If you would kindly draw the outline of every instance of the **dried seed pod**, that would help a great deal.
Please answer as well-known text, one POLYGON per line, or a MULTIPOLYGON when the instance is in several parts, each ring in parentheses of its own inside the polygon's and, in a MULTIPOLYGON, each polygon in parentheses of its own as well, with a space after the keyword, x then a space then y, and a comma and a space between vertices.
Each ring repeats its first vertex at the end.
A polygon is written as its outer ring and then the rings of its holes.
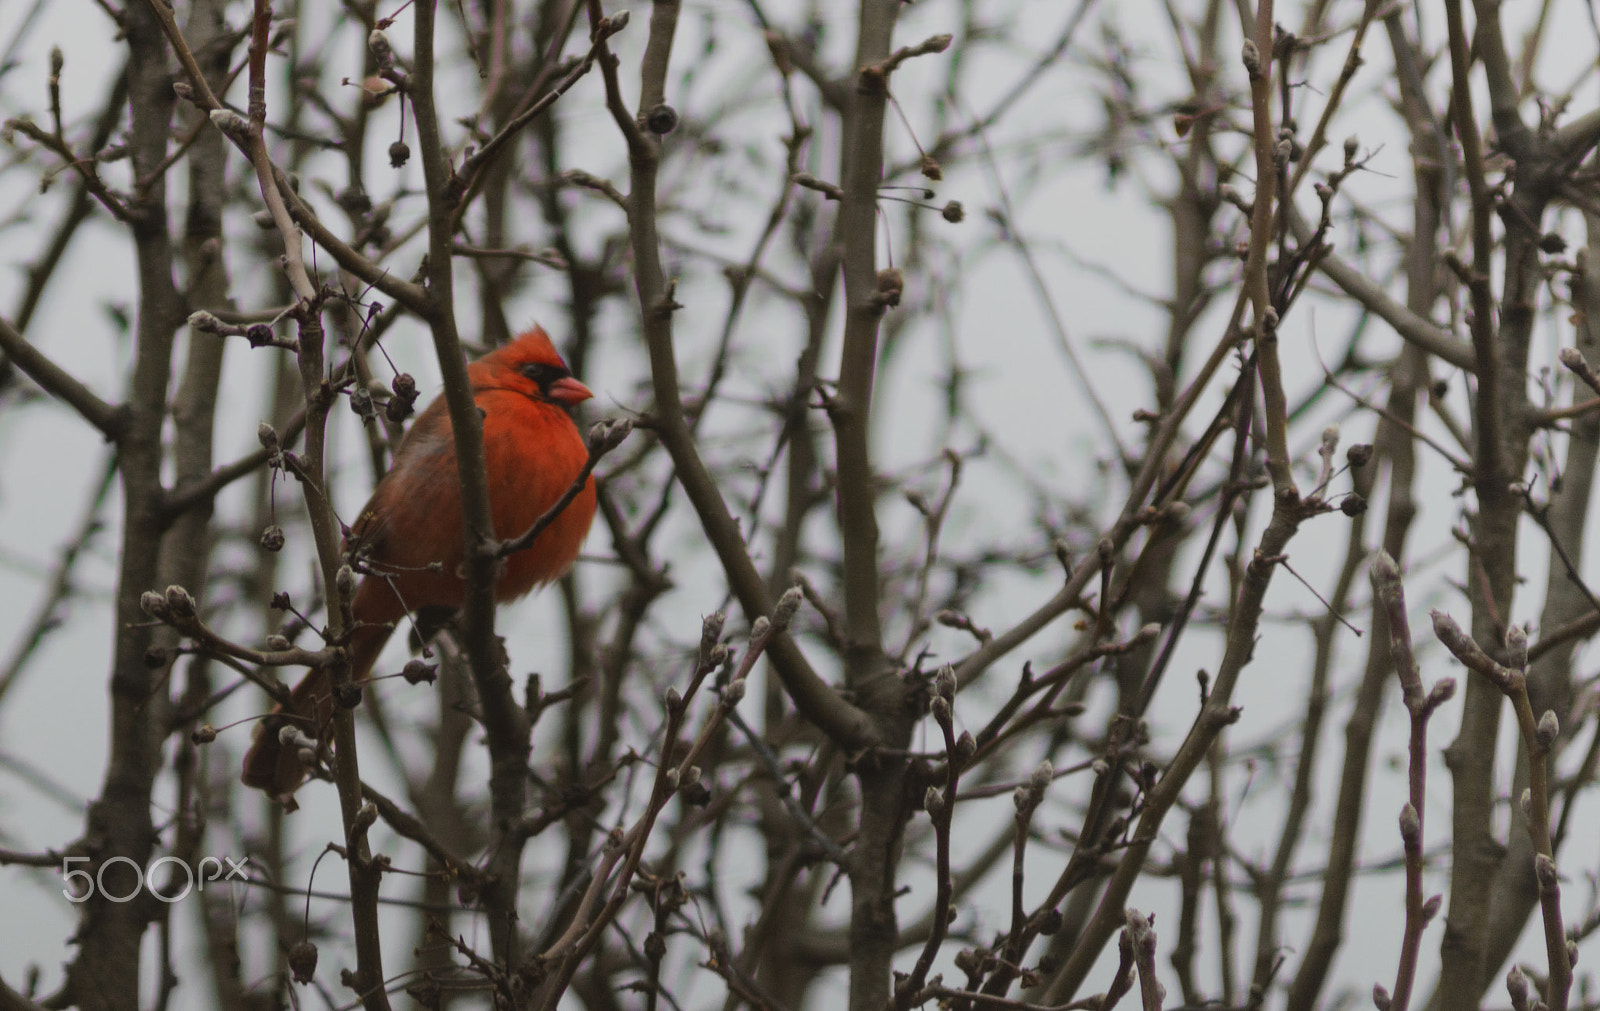
POLYGON ((312 983, 318 959, 318 950, 315 944, 306 939, 294 945, 287 956, 294 982, 304 985, 312 983))
POLYGON ((405 666, 402 671, 402 677, 410 684, 428 683, 432 684, 436 681, 438 664, 430 664, 420 659, 412 658, 405 666))
POLYGON ((263 549, 270 552, 279 552, 285 545, 285 533, 278 524, 272 524, 263 529, 258 541, 263 549))

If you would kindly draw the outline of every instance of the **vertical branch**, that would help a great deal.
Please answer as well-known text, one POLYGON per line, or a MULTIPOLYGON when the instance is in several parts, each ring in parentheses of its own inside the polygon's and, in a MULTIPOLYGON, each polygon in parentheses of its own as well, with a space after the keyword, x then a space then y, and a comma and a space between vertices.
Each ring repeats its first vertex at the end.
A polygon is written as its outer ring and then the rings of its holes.
MULTIPOLYGON (((195 309, 228 309, 229 280, 224 255, 222 221, 227 147, 220 131, 206 129, 198 136, 189 153, 188 212, 184 227, 183 253, 189 276, 188 301, 195 309)), ((191 328, 184 377, 175 394, 172 410, 175 430, 175 485, 182 487, 211 475, 213 432, 225 341, 191 328)), ((208 530, 213 509, 213 497, 201 496, 173 524, 163 562, 162 584, 173 583, 197 588, 205 585, 208 530)), ((207 74, 216 82, 226 77, 230 50, 217 42, 222 30, 221 14, 211 2, 200 2, 191 7, 188 32, 208 56, 207 74)))
MULTIPOLYGON (((904 1011, 915 1005, 935 958, 944 942, 953 911, 950 851, 953 816, 961 770, 976 750, 976 744, 970 733, 963 732, 959 744, 954 729, 952 706, 957 685, 953 672, 948 666, 940 669, 935 682, 936 696, 930 708, 944 738, 945 748, 946 781, 943 790, 931 785, 926 789, 923 806, 929 815, 935 835, 936 889, 930 930, 910 976, 896 982, 896 1007, 904 1011)), ((1014 904, 1019 908, 1022 883, 1021 855, 1025 844, 1025 833, 1019 833, 1016 844, 1017 858, 1013 879, 1014 904)), ((1037 792, 1040 797, 1051 776, 1047 771, 1037 792)), ((1032 798, 1034 807, 1038 803, 1031 793, 1020 788, 1020 797, 1032 798)), ((1019 810, 1025 802, 1018 800, 1019 810)))
MULTIPOLYGON (((301 231, 291 217, 277 182, 265 141, 266 109, 266 60, 269 48, 272 11, 266 0, 255 0, 249 56, 248 138, 246 149, 254 167, 264 202, 283 241, 287 276, 298 298, 305 300, 315 297, 316 289, 305 268, 301 231)), ((214 119, 226 133, 232 113, 219 109, 213 112, 214 119)))
MULTIPOLYGON (((156 584, 164 522, 160 508, 163 429, 175 331, 182 318, 181 299, 173 284, 173 250, 167 222, 165 177, 156 170, 166 156, 174 102, 160 22, 144 4, 129 4, 124 13, 123 28, 129 49, 130 155, 136 177, 153 176, 149 188, 134 197, 129 206, 138 288, 137 344, 127 403, 127 424, 117 444, 123 500, 122 537, 117 580, 115 637, 110 684, 109 750, 101 792, 87 814, 86 837, 98 844, 92 855, 102 862, 122 857, 143 868, 157 839, 151 813, 152 785, 160 765, 168 702, 144 656, 154 640, 139 599, 156 584)), ((140 945, 151 911, 145 902, 110 902, 104 896, 131 894, 133 871, 120 862, 105 875, 105 886, 83 904, 78 956, 68 968, 68 992, 77 1005, 90 1011, 138 1008, 140 993, 140 945)))
MULTIPOLYGON (((1519 799, 1535 854, 1533 863, 1538 884, 1548 970, 1546 1004, 1551 1011, 1566 1011, 1572 982, 1572 969, 1577 950, 1566 938, 1561 913, 1559 876, 1554 857, 1550 826, 1550 778, 1547 762, 1559 734, 1559 721, 1549 709, 1536 719, 1529 698, 1526 669, 1518 668, 1512 681, 1511 699, 1521 732, 1528 760, 1529 787, 1519 799)), ((1526 663, 1526 638, 1523 632, 1521 658, 1526 663)))
MULTIPOLYGON (((1288 809, 1270 866, 1256 878, 1254 887, 1260 906, 1252 981, 1265 988, 1282 956, 1278 940, 1285 888, 1312 809, 1317 780, 1324 767, 1321 729, 1327 717, 1332 679, 1341 637, 1338 616, 1345 612, 1363 559, 1367 554, 1367 512, 1351 519, 1344 558, 1332 593, 1328 596, 1329 610, 1314 623, 1314 655, 1307 701, 1299 732, 1299 751, 1288 809)), ((1355 470, 1354 493, 1366 500, 1375 485, 1378 463, 1371 461, 1355 470)), ((1381 618, 1373 622, 1374 641, 1381 635, 1381 618)), ((1336 838, 1344 829, 1336 820, 1334 832, 1336 838)), ((1380 649, 1375 641, 1369 649, 1380 649)), ((1353 845, 1356 834, 1348 836, 1353 845)), ((1373 709, 1376 716, 1376 692, 1373 709)))
POLYGON ((1369 574, 1374 592, 1374 612, 1382 610, 1388 633, 1388 648, 1410 719, 1408 754, 1408 800, 1399 818, 1406 868, 1405 903, 1406 918, 1399 962, 1390 1006, 1396 1011, 1404 1011, 1409 1005, 1423 930, 1439 909, 1439 899, 1424 900, 1422 892, 1424 871, 1423 832, 1426 809, 1427 723, 1434 710, 1454 694, 1455 681, 1443 678, 1431 691, 1424 691, 1414 655, 1400 570, 1391 556, 1381 551, 1371 564, 1369 574))
POLYGON ((898 3, 893 0, 862 0, 859 15, 855 87, 846 111, 840 205, 837 232, 843 251, 845 324, 837 393, 828 410, 835 430, 838 477, 837 497, 843 562, 846 679, 853 689, 870 690, 869 681, 882 673, 882 636, 879 612, 878 537, 875 508, 876 483, 869 446, 873 384, 877 360, 879 323, 888 307, 898 304, 901 282, 892 268, 880 275, 877 268, 877 192, 883 169, 883 126, 889 98, 889 74, 881 64, 888 58, 898 3))
POLYGON ((1468 322, 1475 354, 1478 405, 1475 461, 1479 494, 1501 490, 1507 479, 1502 453, 1501 414, 1499 400, 1500 381, 1495 340, 1494 308, 1490 286, 1491 259, 1493 251, 1491 206, 1480 135, 1474 114, 1469 75, 1471 56, 1463 22, 1461 0, 1445 0, 1452 74, 1452 104, 1455 130, 1460 142, 1471 204, 1472 260, 1469 287, 1471 306, 1468 322))
MULTIPOLYGON (((1477 4, 1476 45, 1469 48, 1460 0, 1446 0, 1452 76, 1452 101, 1471 203, 1472 254, 1467 277, 1470 305, 1469 323, 1476 362, 1475 452, 1473 482, 1478 507, 1467 561, 1473 637, 1482 642, 1501 642, 1510 624, 1517 577, 1517 541, 1522 502, 1509 486, 1524 473, 1530 433, 1526 370, 1537 292, 1542 282, 1537 247, 1554 159, 1545 145, 1536 144, 1517 119, 1515 91, 1506 68, 1496 5, 1477 4), (1490 191, 1469 79, 1474 51, 1482 57, 1498 138, 1515 162, 1515 187, 1499 209, 1490 191), (1504 287, 1497 310, 1490 288, 1496 216, 1504 222, 1504 287)), ((1460 732, 1445 752, 1453 780, 1451 885, 1438 998, 1445 1007, 1475 1005, 1486 986, 1492 885, 1502 863, 1502 849, 1493 835, 1494 763, 1503 699, 1491 684, 1476 678, 1468 680, 1460 732)))
MULTIPOLYGON (((870 455, 871 408, 880 323, 886 309, 898 303, 903 281, 894 269, 877 270, 877 191, 883 167, 883 126, 889 98, 890 48, 899 0, 860 0, 854 88, 845 108, 841 180, 843 192, 836 228, 843 250, 845 324, 837 394, 828 411, 835 431, 838 521, 843 550, 844 646, 845 680, 891 746, 901 747, 911 731, 900 680, 885 668, 879 610, 878 533, 875 510, 876 482, 870 455)), ((889 998, 892 961, 899 939, 894 897, 899 843, 905 821, 904 760, 880 757, 861 764, 856 773, 862 795, 859 835, 849 870, 852 890, 849 1006, 852 1011, 877 1011, 889 998)))
MULTIPOLYGON (((250 158, 266 207, 284 244, 286 276, 298 300, 292 314, 298 324, 298 364, 306 411, 305 446, 294 472, 302 487, 327 606, 330 641, 343 644, 351 630, 349 609, 355 585, 354 572, 343 563, 341 530, 327 490, 327 418, 336 398, 328 376, 320 299, 304 263, 302 235, 290 214, 266 145, 266 60, 270 45, 271 9, 266 0, 255 0, 249 55, 249 118, 244 146, 250 158)), ((365 835, 371 809, 363 806, 353 712, 360 691, 352 685, 349 658, 341 652, 329 668, 332 691, 339 704, 333 708, 332 732, 337 758, 335 773, 343 831, 343 847, 349 883, 357 968, 347 981, 369 1011, 385 1011, 389 1006, 384 988, 381 940, 377 907, 383 866, 373 859, 365 835)), ((227 110, 213 110, 212 119, 224 133, 233 132, 227 110)))
MULTIPOLYGON (((188 209, 183 231, 182 252, 189 280, 187 294, 190 307, 206 311, 231 308, 223 226, 228 147, 221 133, 205 125, 202 112, 190 111, 198 133, 188 155, 188 209)), ((171 409, 174 428, 174 484, 180 488, 208 477, 212 471, 214 434, 225 342, 190 326, 184 375, 175 393, 171 409)), ((158 585, 207 586, 211 563, 213 496, 201 496, 174 518, 165 542, 158 585)), ((203 857, 207 819, 205 772, 196 744, 179 739, 173 767, 178 770, 174 854, 193 867, 203 857)), ((190 7, 187 31, 205 55, 204 71, 218 84, 228 73, 233 46, 223 42, 226 30, 219 3, 201 0, 190 7)), ((236 926, 217 916, 214 904, 199 903, 195 907, 210 949, 213 979, 220 993, 243 990, 237 967, 236 926)), ((188 660, 188 684, 180 707, 195 714, 212 691, 209 659, 195 657, 188 660)), ((177 645, 177 634, 168 626, 157 631, 158 642, 169 647, 177 645)), ((168 930, 175 912, 168 908, 168 930)), ((192 723, 174 729, 192 730, 192 723)))
POLYGON ((1204 819, 1206 828, 1211 835, 1209 852, 1217 928, 1215 947, 1223 1003, 1233 1005, 1237 975, 1234 948, 1234 937, 1237 918, 1232 907, 1228 876, 1230 847, 1227 834, 1224 776, 1228 758, 1225 735, 1219 734, 1208 752, 1206 761, 1210 795, 1205 805, 1209 810, 1204 819))
MULTIPOLYGON (((1548 517, 1551 536, 1543 610, 1537 627, 1554 630, 1593 611, 1581 587, 1569 577, 1558 557, 1557 543, 1573 558, 1582 558, 1600 441, 1600 412, 1587 411, 1572 419, 1558 484, 1547 480, 1549 491, 1548 517)), ((1508 959, 1539 896, 1531 838, 1525 833, 1513 832, 1508 840, 1506 858, 1496 878, 1490 906, 1490 926, 1483 985, 1488 988, 1497 969, 1508 959)), ((1600 217, 1588 212, 1584 216, 1588 239, 1586 249, 1580 251, 1571 278, 1571 298, 1576 329, 1574 347, 1563 351, 1563 356, 1577 355, 1588 364, 1600 360, 1600 287, 1593 274, 1600 261, 1600 217)), ((1560 643, 1532 663, 1527 686, 1534 712, 1554 711, 1563 729, 1562 744, 1575 729, 1568 720, 1572 698, 1573 660, 1580 643, 1575 639, 1560 643)), ((1529 784, 1529 758, 1524 750, 1518 754, 1511 795, 1518 796, 1529 784)), ((1587 389, 1574 383, 1574 403, 1587 389)))
MULTIPOLYGON (((383 864, 373 859, 365 834, 373 808, 362 803, 353 707, 359 700, 359 687, 352 683, 349 657, 341 651, 329 668, 334 699, 332 733, 337 761, 334 769, 343 831, 343 848, 351 892, 351 913, 358 967, 348 980, 368 1011, 385 1011, 389 1005, 383 986, 382 949, 377 907, 383 864)), ((336 398, 327 376, 324 347, 325 333, 316 304, 303 303, 299 313, 298 364, 307 414, 304 449, 294 475, 301 481, 320 571, 328 602, 329 636, 333 642, 343 642, 351 629, 350 605, 356 582, 353 570, 343 563, 338 521, 327 493, 327 418, 336 398)))
POLYGON ((423 0, 415 5, 414 53, 409 90, 428 199, 427 315, 442 373, 457 460, 464 522, 466 595, 463 610, 464 641, 480 701, 490 758, 491 854, 482 900, 488 915, 492 948, 497 962, 511 971, 518 965, 516 899, 519 890, 523 838, 511 833, 526 809, 527 759, 531 729, 526 713, 517 703, 494 628, 495 533, 491 516, 483 441, 483 425, 469 380, 454 313, 453 263, 451 249, 454 204, 449 195, 452 181, 436 106, 435 55, 436 2, 423 0))
POLYGON ((1258 0, 1253 39, 1246 39, 1242 58, 1250 81, 1256 185, 1252 211, 1249 251, 1241 283, 1253 310, 1249 335, 1257 347, 1266 433, 1267 467, 1277 496, 1297 495, 1289 465, 1287 439, 1287 408, 1278 353, 1278 313, 1272 304, 1268 275, 1277 180, 1292 151, 1292 139, 1278 140, 1272 121, 1272 85, 1274 60, 1272 0, 1258 0))
POLYGON ((1548 755, 1559 735, 1559 721, 1550 710, 1536 718, 1528 698, 1526 665, 1528 656, 1526 631, 1513 625, 1506 636, 1505 647, 1510 663, 1505 666, 1490 656, 1446 614, 1435 609, 1432 613, 1435 635, 1458 660, 1511 702, 1529 759, 1529 787, 1517 801, 1535 852, 1534 865, 1539 887, 1549 976, 1544 1001, 1551 1011, 1566 1011, 1576 950, 1567 940, 1561 920, 1559 877, 1553 856, 1550 829, 1548 755))

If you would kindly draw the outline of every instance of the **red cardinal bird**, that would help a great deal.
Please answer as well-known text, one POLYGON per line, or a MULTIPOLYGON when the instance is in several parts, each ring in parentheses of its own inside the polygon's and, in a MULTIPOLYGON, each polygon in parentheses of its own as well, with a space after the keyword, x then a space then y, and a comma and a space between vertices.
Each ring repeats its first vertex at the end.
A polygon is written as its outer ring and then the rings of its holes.
MULTIPOLYGON (((393 462, 349 532, 346 548, 364 558, 368 571, 353 597, 354 627, 349 646, 354 681, 364 682, 397 623, 410 611, 460 608, 464 599, 462 506, 452 428, 444 396, 438 397, 419 416, 397 449, 393 462)), ((483 412, 487 477, 495 535, 503 540, 523 533, 569 489, 588 458, 586 442, 565 410, 593 396, 570 372, 543 329, 535 328, 467 367, 477 407, 483 412)), ((310 737, 323 737, 334 709, 327 670, 311 670, 293 690, 289 714, 280 709, 261 723, 245 759, 242 782, 279 797, 292 794, 306 776, 297 751, 280 743, 280 730, 292 720, 310 737)), ((593 479, 527 549, 508 557, 495 588, 496 601, 510 601, 560 576, 573 564, 597 508, 593 479)))

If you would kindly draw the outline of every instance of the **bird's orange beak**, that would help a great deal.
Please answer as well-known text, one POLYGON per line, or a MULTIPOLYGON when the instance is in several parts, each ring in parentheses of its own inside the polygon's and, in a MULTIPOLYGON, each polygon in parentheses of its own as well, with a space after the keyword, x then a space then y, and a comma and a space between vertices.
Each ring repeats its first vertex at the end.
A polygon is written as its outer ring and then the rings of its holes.
POLYGON ((570 377, 557 380, 551 384, 548 390, 547 395, 551 400, 568 407, 574 406, 593 397, 593 393, 579 381, 570 377))

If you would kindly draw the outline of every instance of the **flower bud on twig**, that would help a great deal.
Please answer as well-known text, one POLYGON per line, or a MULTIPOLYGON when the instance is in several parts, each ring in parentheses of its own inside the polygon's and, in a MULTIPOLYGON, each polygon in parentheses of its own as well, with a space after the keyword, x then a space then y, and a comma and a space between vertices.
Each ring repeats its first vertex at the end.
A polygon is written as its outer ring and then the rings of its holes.
POLYGON ((1253 40, 1246 39, 1243 44, 1241 52, 1242 62, 1250 79, 1254 80, 1260 77, 1262 73, 1261 57, 1259 49, 1253 40))
POLYGON ((773 631, 781 633, 787 630, 803 601, 803 594, 799 587, 792 586, 782 594, 774 609, 771 620, 773 631))
POLYGON ((1553 710, 1546 710, 1537 722, 1535 735, 1537 744, 1541 752, 1549 752, 1557 741, 1560 731, 1559 720, 1553 710))
POLYGON ((1509 653, 1512 666, 1519 669, 1525 667, 1527 662, 1528 640, 1526 629, 1518 625, 1512 625, 1506 632, 1505 644, 1509 653))
POLYGON ((1419 846, 1421 836, 1421 824, 1419 815, 1415 807, 1409 802, 1403 806, 1399 819, 1399 827, 1403 842, 1408 849, 1419 846))
POLYGON ((707 657, 720 639, 726 618, 726 612, 720 610, 704 618, 702 624, 702 631, 699 647, 699 654, 703 657, 707 657))
POLYGON ((235 141, 247 141, 249 137, 249 126, 245 119, 231 110, 223 108, 211 110, 209 114, 209 118, 213 125, 225 135, 235 141))
POLYGON ((1519 966, 1513 966, 1506 978, 1506 986, 1514 1008, 1521 1009, 1528 1007, 1530 992, 1528 977, 1524 974, 1519 966))
POLYGON ((1042 798, 1054 778, 1054 771, 1052 763, 1047 759, 1039 763, 1031 773, 1029 787, 1036 801, 1042 798))
POLYGON ((171 585, 165 591, 165 601, 168 608, 176 618, 187 619, 195 617, 197 612, 197 605, 192 595, 184 587, 177 585, 171 585))
POLYGON ((187 321, 190 328, 206 334, 223 335, 229 332, 221 320, 212 313, 204 310, 199 310, 190 314, 187 321))
POLYGON ((1435 683, 1430 691, 1424 710, 1430 712, 1451 699, 1455 693, 1456 687, 1455 678, 1445 677, 1435 683))
POLYGON ((1556 865, 1551 857, 1542 853, 1535 855, 1535 867, 1536 877, 1542 889, 1549 890, 1556 888, 1559 883, 1559 877, 1556 865))
POLYGON ((1427 899, 1423 904, 1421 912, 1424 925, 1437 915, 1442 906, 1442 895, 1436 894, 1427 899))
POLYGON ((959 765, 963 766, 971 760, 976 750, 976 744, 973 735, 967 731, 963 731, 956 741, 953 758, 959 765))
POLYGON ((369 33, 368 45, 376 63, 381 68, 392 67, 394 57, 392 45, 384 32, 380 29, 375 29, 369 33))
POLYGON ((141 594, 140 603, 141 609, 153 618, 164 619, 168 612, 165 596, 154 591, 146 591, 141 594))

